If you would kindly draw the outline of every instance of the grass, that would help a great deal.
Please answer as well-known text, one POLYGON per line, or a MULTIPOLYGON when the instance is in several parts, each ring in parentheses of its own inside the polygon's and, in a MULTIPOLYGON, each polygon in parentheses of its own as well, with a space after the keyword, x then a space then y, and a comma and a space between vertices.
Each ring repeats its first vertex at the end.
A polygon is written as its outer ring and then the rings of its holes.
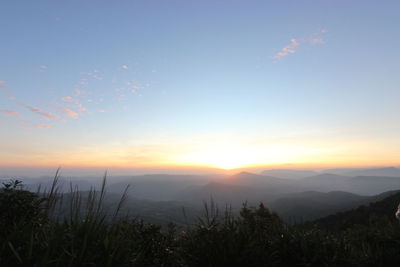
MULTIPOLYGON (((167 227, 146 223, 138 219, 132 219, 119 213, 126 199, 128 187, 124 191, 118 203, 112 211, 105 207, 106 187, 106 173, 99 191, 93 188, 84 194, 71 184, 69 194, 61 194, 58 189, 59 171, 57 171, 51 188, 35 194, 24 190, 11 181, 0 193, 0 266, 397 266, 400 262, 400 225, 389 217, 382 217, 362 226, 355 224, 343 230, 330 231, 311 224, 306 227, 298 227, 285 224, 279 217, 262 204, 257 207, 248 207, 245 203, 239 216, 234 216, 230 208, 226 206, 221 212, 213 201, 204 204, 204 215, 198 219, 197 223, 178 230, 172 223, 167 227)), ((350 214, 348 220, 352 219, 350 214)))

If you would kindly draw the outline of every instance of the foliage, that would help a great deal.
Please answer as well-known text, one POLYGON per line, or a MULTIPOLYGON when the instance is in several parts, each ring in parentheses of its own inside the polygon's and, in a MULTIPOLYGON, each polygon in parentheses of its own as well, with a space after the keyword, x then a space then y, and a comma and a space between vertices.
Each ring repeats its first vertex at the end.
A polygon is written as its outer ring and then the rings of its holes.
POLYGON ((9 182, 3 183, 3 187, 0 191, 0 228, 11 228, 17 225, 20 227, 28 223, 40 223, 43 218, 43 206, 45 199, 40 197, 36 194, 22 189, 22 182, 18 180, 12 180, 9 182))
POLYGON ((287 225, 274 213, 261 203, 256 208, 244 204, 239 215, 235 217, 230 208, 226 207, 222 212, 212 201, 204 206, 204 214, 196 224, 180 229, 170 223, 167 228, 117 215, 125 198, 125 193, 111 218, 106 216, 104 203, 106 179, 99 191, 92 190, 83 196, 79 191, 72 188, 67 199, 57 193, 56 183, 48 193, 34 193, 23 190, 19 181, 6 182, 0 192, 1 227, 0 232, 0 266, 395 266, 400 264, 400 225, 392 216, 393 210, 389 210, 399 202, 400 194, 395 195, 376 203, 310 223, 296 226, 287 225))

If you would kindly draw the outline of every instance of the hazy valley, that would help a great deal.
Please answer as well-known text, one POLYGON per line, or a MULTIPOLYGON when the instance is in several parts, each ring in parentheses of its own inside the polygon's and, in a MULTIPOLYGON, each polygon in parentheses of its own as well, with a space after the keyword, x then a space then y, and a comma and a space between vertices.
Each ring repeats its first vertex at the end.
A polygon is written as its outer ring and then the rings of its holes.
MULTIPOLYGON (((173 222, 181 225, 194 223, 197 217, 202 216, 204 203, 215 203, 222 212, 227 207, 238 213, 244 202, 253 207, 262 202, 269 208, 278 213, 286 222, 297 223, 315 219, 377 201, 395 192, 400 189, 400 168, 389 167, 387 168, 374 168, 353 170, 343 169, 312 171, 283 169, 262 171, 260 174, 243 172, 232 175, 173 175, 161 174, 134 176, 108 176, 106 188, 107 194, 106 202, 109 207, 114 207, 128 185, 127 198, 123 206, 123 213, 147 221, 165 224, 169 222, 173 222)), ((58 192, 67 195, 72 191, 79 191, 84 193, 94 188, 100 189, 102 181, 102 177, 77 177, 69 178, 61 176, 58 182, 58 192)), ((24 183, 26 188, 34 192, 38 189, 42 191, 51 187, 53 176, 34 178, 20 178, 24 183)))

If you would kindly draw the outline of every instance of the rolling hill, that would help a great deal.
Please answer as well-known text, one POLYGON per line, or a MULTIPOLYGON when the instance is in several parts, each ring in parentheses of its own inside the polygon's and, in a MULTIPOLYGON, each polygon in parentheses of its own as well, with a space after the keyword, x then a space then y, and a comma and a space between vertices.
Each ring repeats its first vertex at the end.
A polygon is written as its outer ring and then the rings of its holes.
POLYGON ((400 202, 400 191, 396 190, 397 191, 391 191, 378 195, 368 204, 362 205, 356 208, 324 217, 307 224, 305 226, 316 226, 331 231, 341 231, 359 225, 369 225, 374 223, 374 221, 385 220, 394 221, 396 220, 394 215, 400 202))

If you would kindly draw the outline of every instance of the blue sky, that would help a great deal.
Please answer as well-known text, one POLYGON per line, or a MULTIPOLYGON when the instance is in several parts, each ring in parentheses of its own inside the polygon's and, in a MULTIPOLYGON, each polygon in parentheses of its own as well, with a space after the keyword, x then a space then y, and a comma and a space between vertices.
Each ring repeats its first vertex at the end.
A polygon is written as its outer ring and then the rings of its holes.
POLYGON ((257 165, 275 166, 289 164, 297 166, 359 165, 400 165, 399 117, 400 79, 398 73, 400 58, 399 1, 344 1, 339 0, 297 1, 147 1, 1 1, 0 34, 0 122, 4 130, 0 132, 1 159, 3 166, 122 166, 126 167, 149 166, 207 166, 229 168, 257 165))

